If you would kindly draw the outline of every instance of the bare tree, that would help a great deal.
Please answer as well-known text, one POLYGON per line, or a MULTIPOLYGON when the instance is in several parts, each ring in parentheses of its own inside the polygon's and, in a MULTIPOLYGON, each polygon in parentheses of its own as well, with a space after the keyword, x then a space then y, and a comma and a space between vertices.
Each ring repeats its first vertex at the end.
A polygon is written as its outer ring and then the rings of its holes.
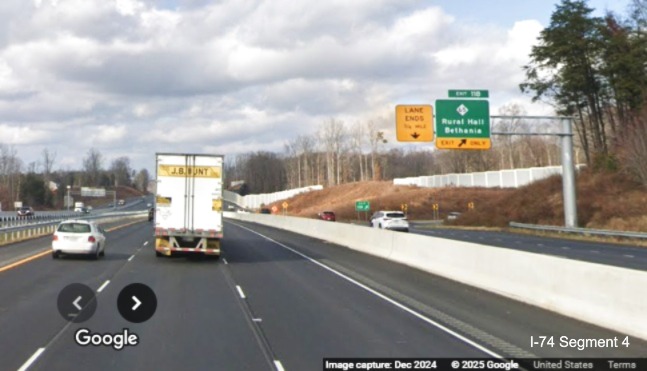
POLYGON ((135 184, 136 188, 143 192, 147 192, 149 181, 150 183, 150 176, 148 170, 144 168, 142 168, 137 174, 134 178, 135 180, 135 184))
POLYGON ((18 200, 20 195, 20 174, 23 164, 22 160, 17 155, 17 151, 14 146, 8 146, 0 143, 0 179, 1 183, 8 192, 9 202, 12 202, 18 200))
POLYGON ((97 149, 91 148, 88 152, 86 156, 83 161, 83 165, 85 173, 85 179, 88 185, 93 186, 98 186, 100 178, 102 169, 103 159, 101 154, 97 149))
POLYGON ((284 159, 286 170, 287 183, 289 188, 301 187, 300 160, 297 148, 296 140, 288 142, 284 145, 286 156, 284 159))
POLYGON ((321 132, 325 147, 326 155, 327 185, 340 184, 340 175, 341 169, 340 164, 340 160, 344 146, 344 141, 346 137, 344 125, 342 121, 331 118, 330 120, 324 123, 321 129, 321 132))
POLYGON ((379 162, 379 157, 380 145, 388 143, 386 138, 385 140, 384 132, 377 129, 377 126, 373 120, 367 122, 366 134, 367 133, 371 150, 371 162, 372 176, 373 180, 380 180, 382 177, 379 162))
POLYGON ((134 172, 130 167, 130 160, 127 156, 123 156, 113 160, 111 164, 110 171, 112 180, 114 185, 130 186, 132 183, 132 177, 131 177, 134 172))
POLYGON ((363 125, 359 122, 351 127, 350 132, 351 143, 351 147, 357 157, 359 169, 359 180, 363 181, 365 179, 363 159, 363 152, 364 134, 365 130, 363 125))
POLYGON ((46 182, 50 180, 50 175, 52 172, 54 163, 56 159, 56 155, 57 155, 56 151, 52 152, 50 152, 48 148, 44 148, 42 152, 43 160, 43 172, 44 178, 46 182))
MULTIPOLYGON (((500 168, 503 169, 513 169, 518 167, 519 157, 515 155, 513 143, 519 139, 509 135, 504 135, 497 138, 496 141, 501 143, 500 151, 502 152, 500 168)), ((517 118, 503 119, 498 121, 496 127, 497 131, 509 133, 515 133, 520 131, 523 123, 520 118, 516 117, 517 118)), ((499 114, 503 116, 522 116, 526 114, 524 108, 517 104, 512 103, 499 108, 499 114)))
POLYGON ((304 185, 312 185, 313 183, 311 172, 311 160, 315 139, 311 136, 298 136, 295 144, 296 144, 300 159, 302 156, 303 159, 299 166, 303 171, 302 179, 304 180, 304 185))

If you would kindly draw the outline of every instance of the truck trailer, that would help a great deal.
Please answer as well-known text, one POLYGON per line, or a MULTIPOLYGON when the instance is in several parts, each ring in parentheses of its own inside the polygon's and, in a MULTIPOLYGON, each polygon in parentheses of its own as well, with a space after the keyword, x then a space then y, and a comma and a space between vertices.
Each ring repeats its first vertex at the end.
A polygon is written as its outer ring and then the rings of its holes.
POLYGON ((216 257, 220 257, 220 244, 223 234, 222 190, 224 157, 220 155, 156 153, 156 184, 154 230, 156 256, 170 256, 177 253, 192 254, 201 254, 216 257))

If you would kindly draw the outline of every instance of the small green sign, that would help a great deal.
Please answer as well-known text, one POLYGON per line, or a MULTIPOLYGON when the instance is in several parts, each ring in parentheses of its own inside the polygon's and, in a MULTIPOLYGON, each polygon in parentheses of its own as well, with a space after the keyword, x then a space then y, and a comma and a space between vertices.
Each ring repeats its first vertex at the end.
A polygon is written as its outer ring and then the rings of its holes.
POLYGON ((487 90, 449 90, 448 95, 449 98, 488 98, 489 96, 489 91, 487 90))
POLYGON ((370 202, 368 201, 356 201, 356 211, 369 211, 370 209, 370 202))

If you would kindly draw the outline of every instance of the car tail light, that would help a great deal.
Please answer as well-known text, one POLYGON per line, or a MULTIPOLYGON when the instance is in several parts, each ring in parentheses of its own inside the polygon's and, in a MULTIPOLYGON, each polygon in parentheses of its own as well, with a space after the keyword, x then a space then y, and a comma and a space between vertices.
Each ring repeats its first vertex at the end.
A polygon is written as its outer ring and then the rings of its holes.
POLYGON ((53 236, 53 241, 57 241, 58 239, 58 237, 55 233, 53 236))
POLYGON ((90 236, 88 239, 88 242, 92 242, 92 243, 96 242, 96 240, 94 236, 90 236))

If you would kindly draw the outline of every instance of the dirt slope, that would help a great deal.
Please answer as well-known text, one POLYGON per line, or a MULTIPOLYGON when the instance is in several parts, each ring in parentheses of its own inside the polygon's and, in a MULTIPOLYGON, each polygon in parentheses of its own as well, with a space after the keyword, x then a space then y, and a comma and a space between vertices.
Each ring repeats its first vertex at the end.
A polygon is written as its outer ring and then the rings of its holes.
MULTIPOLYGON (((475 226, 504 227, 511 221, 539 224, 560 225, 564 224, 561 177, 556 176, 516 189, 470 188, 449 187, 445 188, 420 188, 412 186, 396 186, 390 181, 376 181, 349 183, 295 196, 287 200, 289 215, 315 218, 318 212, 329 210, 336 212, 338 220, 356 220, 355 201, 370 201, 372 211, 389 209, 398 211, 402 204, 407 204, 409 219, 414 220, 433 220, 432 204, 439 203, 440 218, 445 218, 448 212, 458 211, 463 213, 454 224, 475 226), (468 210, 468 202, 474 202, 475 209, 468 210)), ((577 181, 578 217, 580 226, 594 228, 622 230, 647 231, 647 188, 620 173, 594 173, 586 170, 579 173, 577 181)), ((282 201, 271 205, 281 210, 282 201)), ((360 213, 360 217, 363 221, 366 217, 360 213)))

